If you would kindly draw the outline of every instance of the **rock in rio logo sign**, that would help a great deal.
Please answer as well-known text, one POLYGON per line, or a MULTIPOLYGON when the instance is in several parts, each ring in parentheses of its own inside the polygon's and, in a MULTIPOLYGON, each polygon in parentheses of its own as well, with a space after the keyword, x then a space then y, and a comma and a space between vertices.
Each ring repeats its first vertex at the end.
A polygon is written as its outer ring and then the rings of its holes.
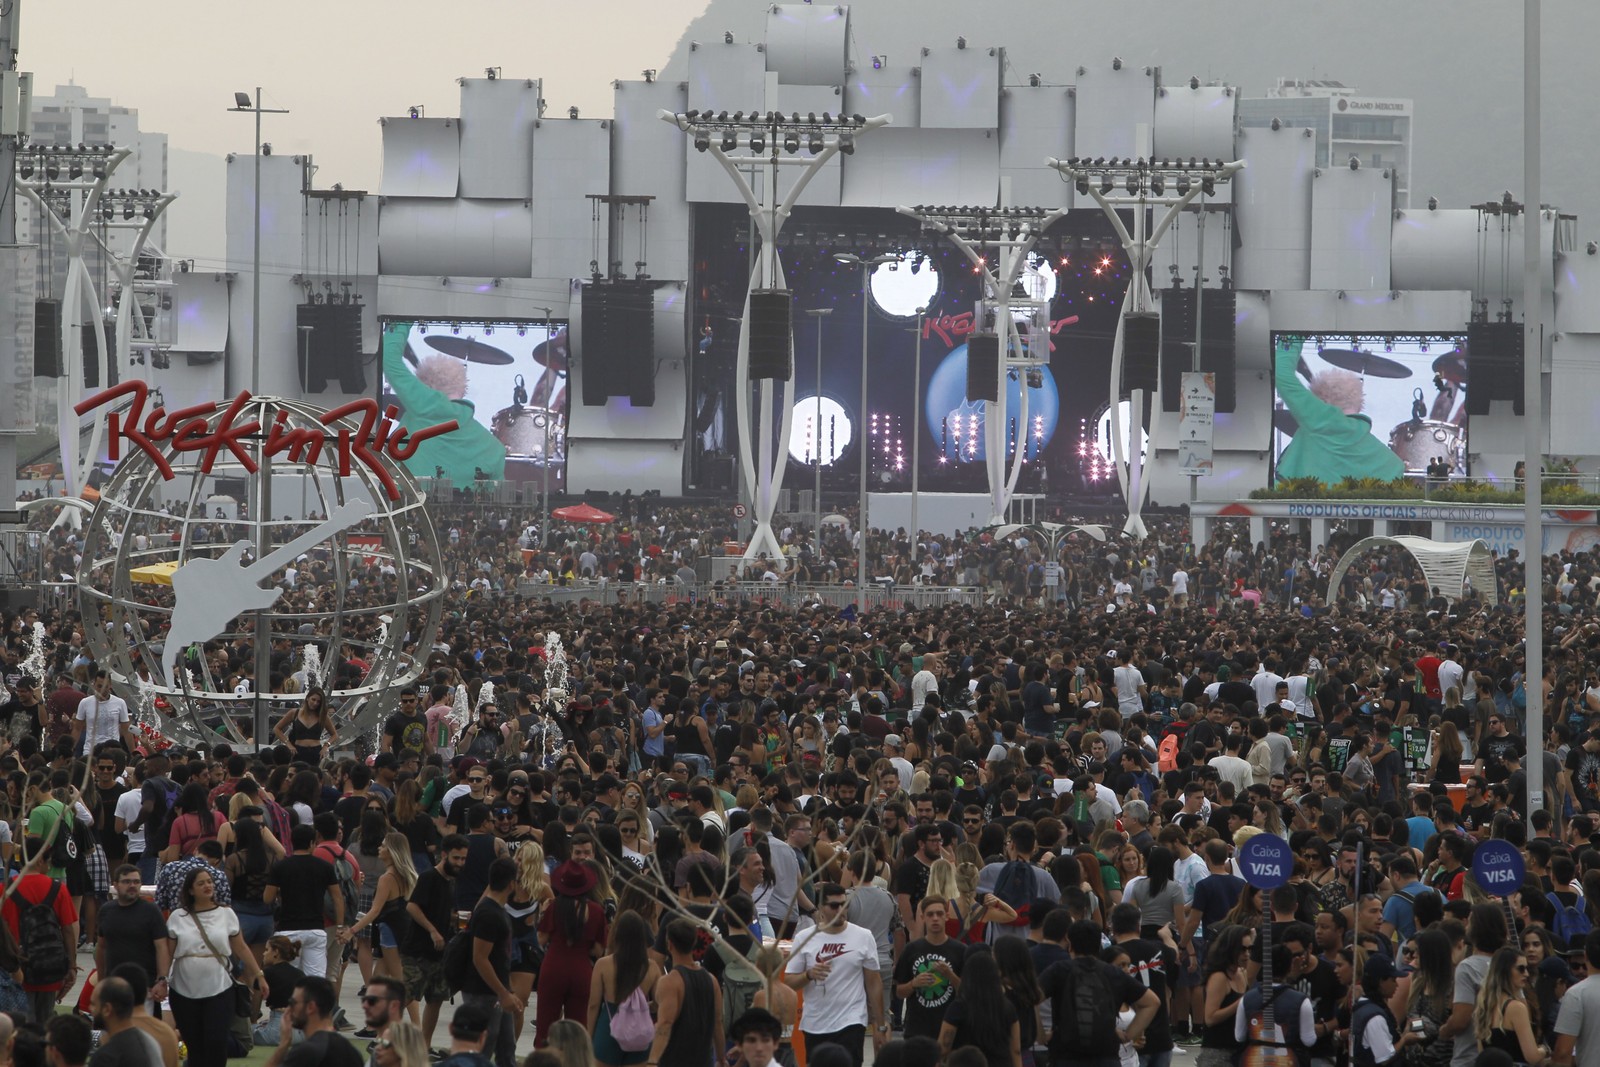
MULTIPOLYGON (((210 474, 218 457, 226 450, 248 474, 258 473, 258 465, 243 442, 263 429, 258 421, 239 421, 253 395, 243 390, 223 409, 214 400, 169 412, 161 404, 146 412, 148 385, 134 379, 87 397, 74 406, 79 416, 130 395, 132 399, 126 410, 107 413, 108 459, 119 461, 124 441, 143 453, 170 482, 176 475, 161 446, 166 444, 172 453, 198 452, 198 470, 210 474), (223 412, 213 425, 212 415, 223 412)), ((322 413, 320 423, 329 427, 349 417, 360 417, 358 428, 340 427, 330 441, 336 450, 340 477, 350 476, 353 461, 361 463, 379 481, 391 502, 400 499, 400 489, 381 455, 400 462, 410 459, 424 441, 459 428, 455 419, 413 431, 398 422, 399 410, 392 405, 381 414, 376 400, 365 397, 322 413)), ((288 427, 288 413, 279 410, 259 450, 264 459, 283 454, 293 463, 316 466, 328 436, 308 427, 288 427)))

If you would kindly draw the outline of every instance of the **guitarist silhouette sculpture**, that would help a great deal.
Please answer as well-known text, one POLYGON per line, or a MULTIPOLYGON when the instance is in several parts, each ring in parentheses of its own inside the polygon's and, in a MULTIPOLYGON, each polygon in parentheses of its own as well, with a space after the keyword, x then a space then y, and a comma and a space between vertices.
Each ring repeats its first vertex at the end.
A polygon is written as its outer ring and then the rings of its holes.
POLYGON ((173 668, 185 648, 208 640, 224 630, 231 619, 248 612, 272 607, 284 591, 279 587, 263 588, 258 584, 303 551, 362 521, 371 512, 368 502, 357 500, 334 507, 327 520, 245 567, 239 564, 250 544, 246 541, 236 542, 217 558, 191 558, 171 574, 174 603, 163 651, 163 678, 183 689, 182 682, 174 682, 173 668))

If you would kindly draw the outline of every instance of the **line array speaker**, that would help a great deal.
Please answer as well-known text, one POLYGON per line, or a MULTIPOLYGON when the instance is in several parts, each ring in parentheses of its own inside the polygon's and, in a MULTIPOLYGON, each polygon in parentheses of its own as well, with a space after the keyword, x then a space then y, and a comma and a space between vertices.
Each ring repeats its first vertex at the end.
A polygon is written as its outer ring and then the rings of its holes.
POLYGON ((1466 402, 1468 415, 1487 415, 1491 399, 1512 400, 1514 415, 1524 414, 1524 326, 1520 322, 1491 322, 1476 322, 1468 324, 1468 377, 1466 402))
POLYGON ((791 380, 793 368, 792 293, 783 289, 751 290, 750 298, 749 378, 754 379, 791 380))
POLYGON ((1145 313, 1128 313, 1123 319, 1123 344, 1121 370, 1121 392, 1129 393, 1136 389, 1143 389, 1154 393, 1159 383, 1159 368, 1161 320, 1157 314, 1145 313))
POLYGON ((997 402, 999 398, 999 384, 1000 362, 998 336, 992 333, 983 332, 970 334, 967 340, 967 373, 966 396, 969 401, 986 401, 997 402))
POLYGON ((61 301, 53 299, 36 299, 35 304, 34 366, 34 376, 59 378, 62 373, 62 344, 61 301))
POLYGON ((584 286, 582 300, 582 403, 588 406, 602 406, 613 396, 627 396, 635 407, 652 407, 655 401, 655 378, 653 285, 647 282, 626 280, 597 282, 584 286))
MULTIPOLYGON (((1215 375, 1217 412, 1233 412, 1236 406, 1235 353, 1236 300, 1233 289, 1206 289, 1204 293, 1204 314, 1200 369, 1215 375)), ((1167 289, 1162 292, 1162 312, 1161 379, 1164 411, 1180 411, 1181 374, 1192 369, 1192 347, 1195 336, 1195 298, 1193 289, 1167 289)))
POLYGON ((359 394, 367 391, 362 344, 361 307, 355 304, 302 304, 297 307, 297 328, 309 328, 309 332, 297 332, 297 370, 301 386, 308 394, 325 392, 331 379, 338 379, 340 389, 346 393, 359 394))
POLYGON ((100 357, 109 369, 108 380, 105 384, 106 389, 119 382, 119 370, 115 356, 116 333, 114 325, 107 323, 102 333, 94 323, 84 323, 81 327, 81 356, 83 367, 83 383, 85 389, 101 389, 100 376, 95 354, 105 341, 112 347, 100 357))

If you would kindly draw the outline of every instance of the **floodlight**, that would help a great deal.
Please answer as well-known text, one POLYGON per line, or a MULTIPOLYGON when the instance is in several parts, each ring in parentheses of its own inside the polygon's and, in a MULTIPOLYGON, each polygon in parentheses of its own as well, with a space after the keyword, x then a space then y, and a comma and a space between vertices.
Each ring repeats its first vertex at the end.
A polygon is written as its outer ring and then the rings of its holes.
POLYGON ((734 151, 737 147, 737 134, 732 130, 723 130, 720 146, 722 151, 727 152, 734 151))
POLYGON ((702 129, 696 129, 693 141, 694 146, 697 151, 704 152, 708 150, 710 145, 710 138, 709 133, 702 129))
POLYGON ((247 110, 252 108, 251 98, 249 94, 244 92, 235 92, 235 107, 247 110))
POLYGON ((764 151, 765 145, 765 135, 761 132, 757 131, 750 134, 749 146, 751 151, 758 154, 764 151))
POLYGON ((793 131, 789 131, 784 134, 783 141, 783 148, 786 153, 793 154, 799 151, 800 143, 800 139, 798 133, 793 131))
POLYGON ((808 144, 808 151, 813 155, 818 154, 824 150, 825 144, 823 136, 820 131, 814 131, 809 135, 808 144))
POLYGON ((842 154, 849 155, 853 155, 855 148, 853 135, 849 133, 841 133, 838 140, 839 150, 842 154))

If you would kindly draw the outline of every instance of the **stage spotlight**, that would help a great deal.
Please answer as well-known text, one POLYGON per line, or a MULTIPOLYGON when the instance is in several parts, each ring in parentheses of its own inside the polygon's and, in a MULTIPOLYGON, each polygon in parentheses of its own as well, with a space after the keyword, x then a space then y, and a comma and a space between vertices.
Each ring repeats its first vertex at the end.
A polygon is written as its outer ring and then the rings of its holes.
POLYGON ((1190 179, 1185 175, 1179 175, 1175 181, 1175 191, 1180 197, 1187 195, 1192 187, 1190 179))
POLYGON ((1202 195, 1211 196, 1215 194, 1215 181, 1212 176, 1208 175, 1202 178, 1201 185, 1202 195))
POLYGON ((146 219, 153 219, 156 213, 154 204, 146 204, 144 208, 143 214, 146 219))
POLYGON ((1075 183, 1077 193, 1082 196, 1088 196, 1090 193, 1090 185, 1087 176, 1080 175, 1075 183))
POLYGON ((1125 180, 1125 188, 1129 195, 1137 195, 1141 190, 1141 182, 1137 174, 1130 173, 1125 180))
POLYGON ((1165 184, 1164 176, 1159 173, 1152 175, 1150 182, 1150 188, 1153 195, 1160 196, 1164 194, 1165 184))
POLYGON ((798 133, 793 131, 789 131, 784 134, 783 141, 783 148, 786 153, 793 154, 798 152, 800 145, 800 139, 798 133))
POLYGON ((967 39, 963 36, 958 36, 956 43, 957 50, 964 50, 967 46, 967 39))
POLYGON ((1359 158, 1355 155, 1351 155, 1349 159, 1349 169, 1353 171, 1359 170, 1361 165, 1359 158))
POLYGON ((722 151, 729 152, 736 150, 737 146, 737 134, 732 130, 724 130, 722 134, 720 145, 722 151))
POLYGON ((423 110, 422 106, 418 105, 419 106, 412 106, 408 108, 409 117, 412 119, 417 119, 421 117, 423 110))
POLYGON ((693 142, 694 146, 697 151, 704 152, 708 150, 710 146, 710 139, 709 135, 706 131, 697 129, 694 136, 693 142))
POLYGON ((820 131, 814 131, 810 133, 808 141, 808 151, 814 155, 818 154, 824 150, 825 146, 825 142, 823 136, 820 131))
POLYGON ((128 220, 134 219, 135 214, 135 207, 131 201, 125 201, 123 207, 123 219, 128 220))
POLYGON ((575 120, 579 118, 579 108, 576 106, 570 106, 568 110, 569 119, 575 120))
POLYGON ((872 55, 872 65, 874 70, 879 70, 883 69, 884 63, 886 57, 882 55, 872 55))
POLYGON ((841 133, 839 136, 839 150, 842 154, 849 155, 853 155, 855 148, 853 135, 848 133, 841 133))
POLYGON ((83 173, 83 166, 80 159, 75 157, 69 162, 68 171, 69 180, 76 180, 82 177, 83 173))
POLYGON ((45 165, 44 171, 46 179, 50 181, 58 180, 60 174, 60 169, 59 164, 53 157, 45 165))
POLYGON ((717 122, 725 122, 729 121, 729 114, 725 109, 717 114, 717 122))
POLYGON ((1189 87, 1193 90, 1197 90, 1200 86, 1200 79, 1196 76, 1191 76, 1189 83, 1189 87))
POLYGON ((1120 57, 1114 57, 1112 63, 1112 69, 1115 71, 1120 71, 1123 66, 1123 62, 1120 57))
POLYGON ((1101 175, 1100 190, 1102 195, 1110 195, 1114 188, 1114 179, 1109 173, 1101 175))
POLYGON ((752 152, 758 154, 764 151, 765 145, 765 137, 764 133, 757 131, 750 134, 749 147, 752 152))
POLYGON ((25 180, 31 179, 35 170, 35 166, 31 157, 25 157, 18 162, 18 170, 19 176, 25 180))
POLYGON ((724 36, 724 40, 725 44, 734 44, 734 34, 730 31, 725 31, 724 36))

